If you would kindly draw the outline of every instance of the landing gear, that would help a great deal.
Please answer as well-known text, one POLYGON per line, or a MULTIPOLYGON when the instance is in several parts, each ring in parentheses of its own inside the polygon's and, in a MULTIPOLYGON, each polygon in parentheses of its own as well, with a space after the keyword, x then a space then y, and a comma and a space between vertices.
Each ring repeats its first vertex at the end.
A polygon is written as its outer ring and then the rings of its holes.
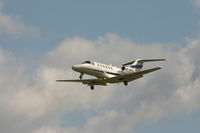
POLYGON ((124 81, 124 85, 127 86, 128 85, 128 81, 124 81))
POLYGON ((82 79, 84 74, 82 72, 79 77, 81 79, 82 79))
POLYGON ((90 86, 91 90, 94 90, 94 85, 92 85, 90 86))

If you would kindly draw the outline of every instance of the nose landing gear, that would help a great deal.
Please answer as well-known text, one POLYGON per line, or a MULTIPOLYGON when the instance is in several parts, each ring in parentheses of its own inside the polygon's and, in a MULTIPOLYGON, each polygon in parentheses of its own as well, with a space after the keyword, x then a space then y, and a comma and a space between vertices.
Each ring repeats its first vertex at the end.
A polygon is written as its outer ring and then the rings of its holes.
POLYGON ((83 78, 84 74, 82 72, 79 77, 81 80, 83 78))
POLYGON ((92 85, 90 86, 91 90, 94 90, 94 85, 92 85))
POLYGON ((127 86, 128 85, 128 81, 124 81, 124 85, 127 86))

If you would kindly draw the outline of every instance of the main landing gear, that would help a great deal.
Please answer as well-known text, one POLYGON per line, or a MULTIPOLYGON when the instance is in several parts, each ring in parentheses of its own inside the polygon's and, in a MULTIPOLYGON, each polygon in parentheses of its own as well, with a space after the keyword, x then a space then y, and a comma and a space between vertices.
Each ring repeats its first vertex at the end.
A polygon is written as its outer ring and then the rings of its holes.
POLYGON ((92 85, 90 86, 91 90, 94 90, 94 85, 92 85))
POLYGON ((128 85, 128 81, 124 81, 124 85, 127 86, 128 85))
MULTIPOLYGON (((94 90, 94 85, 92 84, 88 84, 89 87, 90 85, 91 90, 94 90)), ((81 73, 79 77, 80 79, 81 81, 84 75, 84 73, 81 73)))
POLYGON ((82 72, 79 77, 81 80, 83 78, 84 74, 82 72))

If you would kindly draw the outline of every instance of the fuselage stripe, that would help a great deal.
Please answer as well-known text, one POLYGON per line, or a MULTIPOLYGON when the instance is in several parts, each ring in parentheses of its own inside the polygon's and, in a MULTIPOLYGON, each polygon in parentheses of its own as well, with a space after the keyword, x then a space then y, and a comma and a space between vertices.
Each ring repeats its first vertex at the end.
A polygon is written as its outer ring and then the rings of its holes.
POLYGON ((122 75, 121 74, 109 72, 106 72, 106 73, 118 76, 118 75, 122 75))
POLYGON ((122 74, 110 72, 106 71, 102 71, 94 69, 88 68, 90 70, 103 73, 105 72, 105 73, 114 75, 117 76, 122 74))

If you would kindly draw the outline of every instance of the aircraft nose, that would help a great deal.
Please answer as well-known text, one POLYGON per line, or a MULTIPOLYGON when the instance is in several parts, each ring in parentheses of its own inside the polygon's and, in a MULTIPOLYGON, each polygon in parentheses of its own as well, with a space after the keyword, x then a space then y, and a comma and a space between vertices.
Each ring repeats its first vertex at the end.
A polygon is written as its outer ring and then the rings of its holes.
POLYGON ((82 72, 84 68, 81 64, 77 65, 73 65, 72 68, 73 70, 78 72, 82 72))
POLYGON ((74 71, 77 71, 79 67, 78 65, 73 65, 72 68, 74 71))

